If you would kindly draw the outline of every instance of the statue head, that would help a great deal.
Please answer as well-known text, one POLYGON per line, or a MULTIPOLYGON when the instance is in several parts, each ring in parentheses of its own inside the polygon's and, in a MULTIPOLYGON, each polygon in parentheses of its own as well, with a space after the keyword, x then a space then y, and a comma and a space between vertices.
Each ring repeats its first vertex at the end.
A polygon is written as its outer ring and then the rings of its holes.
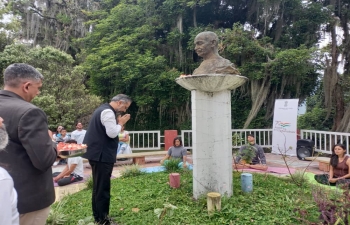
POLYGON ((206 31, 198 34, 195 38, 194 42, 195 46, 195 50, 196 52, 199 56, 204 58, 204 60, 210 58, 210 56, 214 55, 218 55, 218 37, 214 32, 206 31))

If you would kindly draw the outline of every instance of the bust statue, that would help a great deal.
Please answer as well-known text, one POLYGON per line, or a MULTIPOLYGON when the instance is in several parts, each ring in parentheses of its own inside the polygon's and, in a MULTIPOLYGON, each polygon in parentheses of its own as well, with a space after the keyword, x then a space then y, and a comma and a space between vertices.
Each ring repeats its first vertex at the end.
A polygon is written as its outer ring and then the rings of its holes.
POLYGON ((192 75, 215 74, 225 74, 240 75, 240 73, 229 60, 225 59, 218 54, 218 36, 213 32, 205 31, 207 32, 202 32, 198 34, 195 38, 194 42, 195 46, 195 50, 198 55, 203 58, 203 61, 197 69, 195 69, 192 75))

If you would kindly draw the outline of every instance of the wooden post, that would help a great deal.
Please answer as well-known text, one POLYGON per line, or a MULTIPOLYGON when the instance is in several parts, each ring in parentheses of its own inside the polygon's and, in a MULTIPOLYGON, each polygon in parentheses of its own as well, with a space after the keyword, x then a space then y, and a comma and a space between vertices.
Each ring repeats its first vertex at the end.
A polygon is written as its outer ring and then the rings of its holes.
POLYGON ((208 213, 209 215, 213 213, 215 210, 220 211, 221 209, 221 197, 220 193, 215 192, 211 192, 207 194, 207 205, 208 213))

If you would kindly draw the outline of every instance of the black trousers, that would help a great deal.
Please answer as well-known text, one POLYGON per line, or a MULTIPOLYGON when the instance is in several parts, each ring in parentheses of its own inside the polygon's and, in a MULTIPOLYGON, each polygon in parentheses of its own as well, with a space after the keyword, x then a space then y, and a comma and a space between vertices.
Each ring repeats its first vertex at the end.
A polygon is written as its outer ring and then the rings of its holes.
POLYGON ((88 161, 91 166, 92 170, 93 186, 92 199, 92 209, 94 218, 96 223, 105 225, 109 225, 110 223, 108 215, 109 215, 110 199, 110 190, 111 184, 110 180, 112 173, 114 163, 107 163, 90 160, 88 161))

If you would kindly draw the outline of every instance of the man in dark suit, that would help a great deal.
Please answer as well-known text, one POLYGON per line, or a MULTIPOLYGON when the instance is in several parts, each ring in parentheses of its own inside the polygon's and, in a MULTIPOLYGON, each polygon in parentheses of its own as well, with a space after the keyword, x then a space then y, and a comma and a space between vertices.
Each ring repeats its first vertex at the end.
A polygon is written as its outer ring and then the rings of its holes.
POLYGON ((120 94, 112 98, 111 102, 102 105, 95 110, 90 121, 83 143, 87 145, 87 152, 82 156, 87 159, 88 159, 92 169, 93 186, 92 201, 92 205, 93 215, 96 223, 106 225, 112 224, 109 217, 108 218, 110 201, 110 179, 112 172, 114 163, 116 162, 116 154, 118 146, 118 135, 120 132, 123 125, 130 119, 130 115, 126 114, 122 116, 118 116, 118 120, 116 120, 116 116, 117 112, 125 112, 132 102, 131 98, 122 94, 120 94))
POLYGON ((55 195, 52 178, 52 171, 51 166, 55 162, 57 155, 56 146, 52 141, 48 131, 47 116, 42 110, 30 103, 40 92, 43 76, 33 67, 29 65, 21 63, 16 63, 7 67, 4 72, 4 90, 0 90, 0 114, 5 121, 9 138, 9 143, 4 151, 0 151, 0 164, 5 165, 7 170, 14 180, 14 186, 18 194, 18 210, 20 214, 20 225, 44 225, 49 214, 50 206, 55 201, 55 195))

